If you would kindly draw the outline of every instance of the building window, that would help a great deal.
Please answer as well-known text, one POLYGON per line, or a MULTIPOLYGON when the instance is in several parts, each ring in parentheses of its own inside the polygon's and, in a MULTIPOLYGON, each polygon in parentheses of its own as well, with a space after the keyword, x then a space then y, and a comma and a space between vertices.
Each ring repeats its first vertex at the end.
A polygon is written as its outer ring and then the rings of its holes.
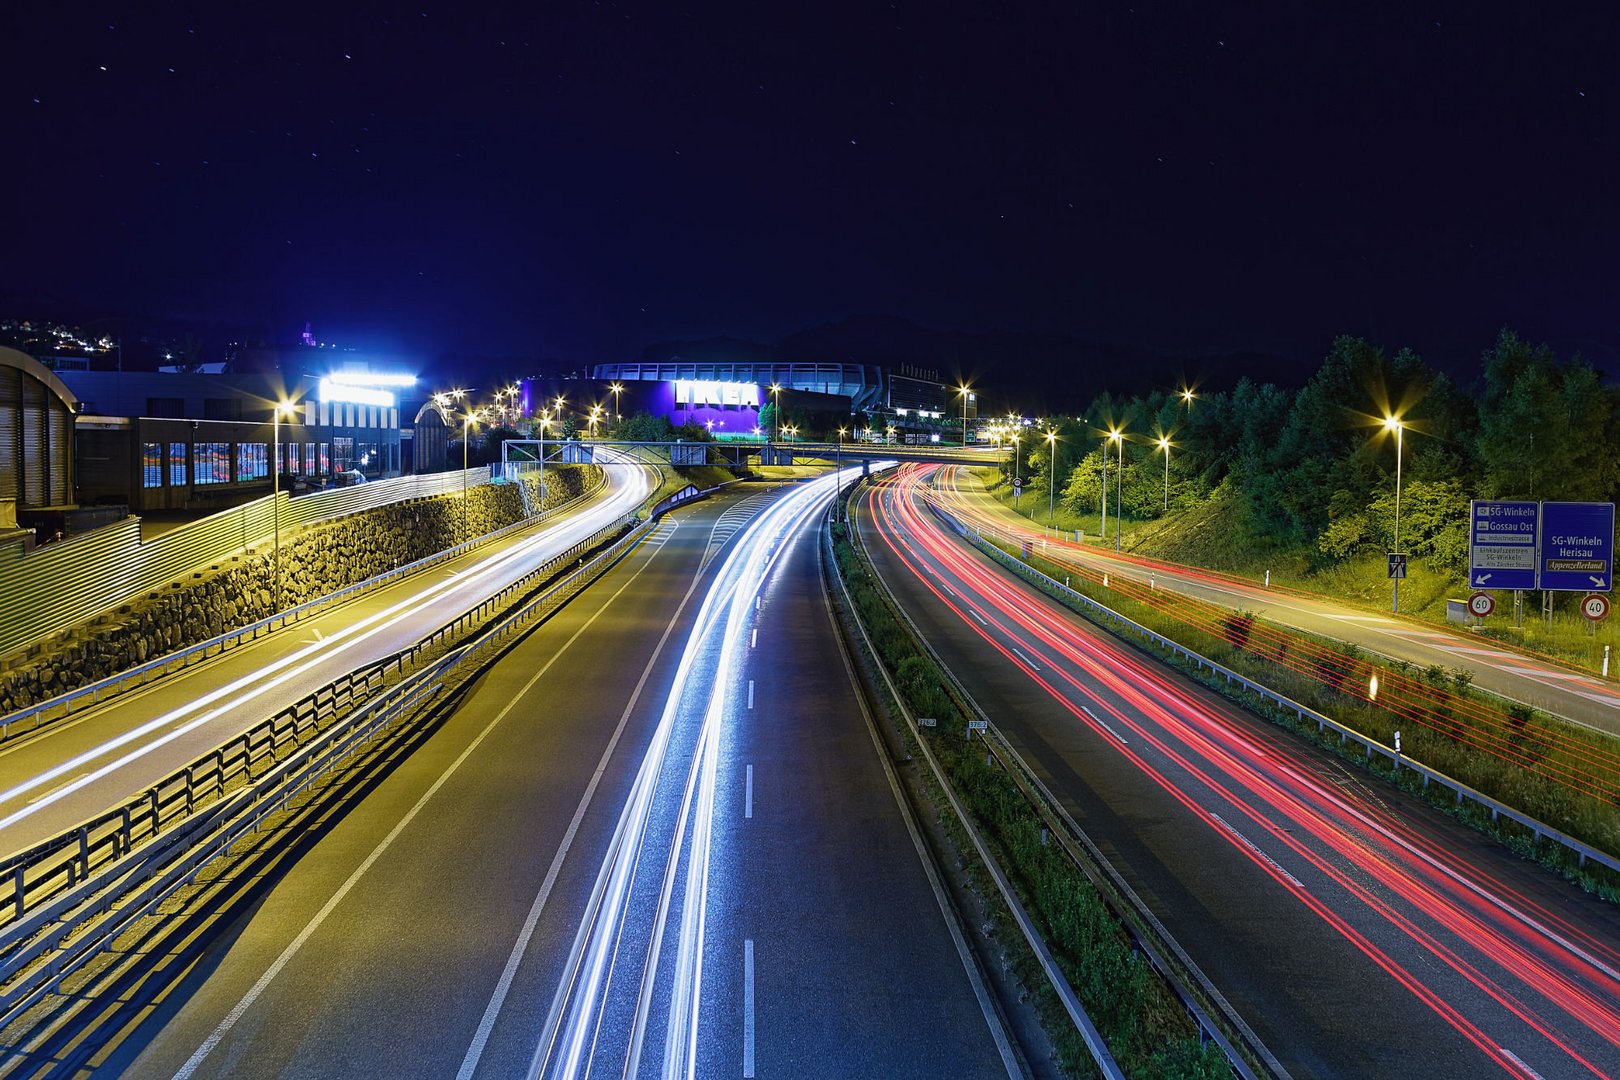
POLYGON ((162 466, 161 451, 162 447, 159 442, 142 443, 142 487, 147 488, 157 488, 162 486, 162 466))
POLYGON ((231 481, 230 468, 229 443, 215 442, 194 443, 194 482, 198 485, 226 483, 231 481))
POLYGON ((242 417, 241 400, 233 398, 229 399, 209 398, 204 400, 205 418, 212 421, 239 421, 242 417))
POLYGON ((237 480, 242 481, 265 478, 269 475, 266 443, 242 443, 237 445, 237 480))
POLYGON ((315 451, 315 443, 307 441, 304 445, 304 460, 306 475, 317 473, 315 451))
POLYGON ((183 442, 170 442, 168 446, 169 486, 174 487, 186 487, 186 450, 187 444, 183 442))
POLYGON ((329 445, 326 441, 319 443, 319 457, 318 461, 320 474, 330 476, 331 474, 331 461, 329 451, 329 445))
POLYGON ((334 472, 347 471, 354 467, 354 439, 350 437, 334 437, 332 445, 334 472))

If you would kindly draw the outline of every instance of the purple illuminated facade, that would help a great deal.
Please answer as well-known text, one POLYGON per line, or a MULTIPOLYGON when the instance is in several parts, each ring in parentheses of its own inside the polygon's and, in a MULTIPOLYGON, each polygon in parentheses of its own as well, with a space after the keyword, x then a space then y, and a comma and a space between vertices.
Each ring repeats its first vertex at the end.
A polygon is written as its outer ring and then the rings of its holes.
POLYGON ((685 381, 664 381, 652 385, 644 400, 649 411, 656 415, 666 416, 673 424, 695 423, 709 428, 716 437, 745 435, 752 436, 759 423, 760 387, 750 384, 710 383, 693 383, 685 381))

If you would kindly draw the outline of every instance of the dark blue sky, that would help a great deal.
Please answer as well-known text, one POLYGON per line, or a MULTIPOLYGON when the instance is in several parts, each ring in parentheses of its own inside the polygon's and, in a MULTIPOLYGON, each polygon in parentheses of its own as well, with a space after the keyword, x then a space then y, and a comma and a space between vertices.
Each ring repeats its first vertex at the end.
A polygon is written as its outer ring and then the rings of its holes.
POLYGON ((1055 332, 1175 351, 1263 350, 1317 362, 1335 333, 1359 333, 1445 361, 1477 354, 1503 324, 1620 368, 1615 262, 1620 251, 1620 92, 1611 4, 1552 14, 1533 4, 1246 5, 1223 13, 1215 3, 905 4, 827 6, 548 3, 487 15, 438 4, 331 9, 208 4, 132 16, 13 4, 0 17, 8 50, 3 86, 13 197, 0 292, 254 327, 289 338, 310 318, 326 339, 374 347, 561 357, 568 364, 634 356, 650 340, 727 335, 768 340, 855 312, 899 315, 933 327, 1055 332))

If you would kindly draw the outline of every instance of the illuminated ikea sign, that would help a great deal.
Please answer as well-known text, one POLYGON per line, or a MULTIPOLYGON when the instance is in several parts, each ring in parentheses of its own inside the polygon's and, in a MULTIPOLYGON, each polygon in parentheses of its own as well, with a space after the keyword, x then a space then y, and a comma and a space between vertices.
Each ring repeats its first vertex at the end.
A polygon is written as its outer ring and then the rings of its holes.
POLYGON ((710 405, 723 406, 745 406, 758 407, 760 403, 760 388, 755 384, 690 380, 675 380, 675 399, 677 405, 698 406, 710 405))
POLYGON ((331 378, 322 378, 319 383, 317 397, 324 402, 340 402, 393 408, 397 404, 394 395, 389 392, 371 387, 343 384, 331 378))

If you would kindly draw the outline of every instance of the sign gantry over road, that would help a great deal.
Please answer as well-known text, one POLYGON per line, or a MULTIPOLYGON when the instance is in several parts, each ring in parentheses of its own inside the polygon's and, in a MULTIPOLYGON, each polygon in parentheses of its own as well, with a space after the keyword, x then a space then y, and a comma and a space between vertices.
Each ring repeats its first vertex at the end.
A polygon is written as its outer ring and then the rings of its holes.
POLYGON ((1609 592, 1612 584, 1612 555, 1614 543, 1614 503, 1547 502, 1542 504, 1539 585, 1544 590, 1595 592, 1609 592))
POLYGON ((1496 501, 1474 500, 1471 505, 1469 584, 1476 588, 1531 590, 1537 588, 1539 503, 1532 501, 1496 501))

